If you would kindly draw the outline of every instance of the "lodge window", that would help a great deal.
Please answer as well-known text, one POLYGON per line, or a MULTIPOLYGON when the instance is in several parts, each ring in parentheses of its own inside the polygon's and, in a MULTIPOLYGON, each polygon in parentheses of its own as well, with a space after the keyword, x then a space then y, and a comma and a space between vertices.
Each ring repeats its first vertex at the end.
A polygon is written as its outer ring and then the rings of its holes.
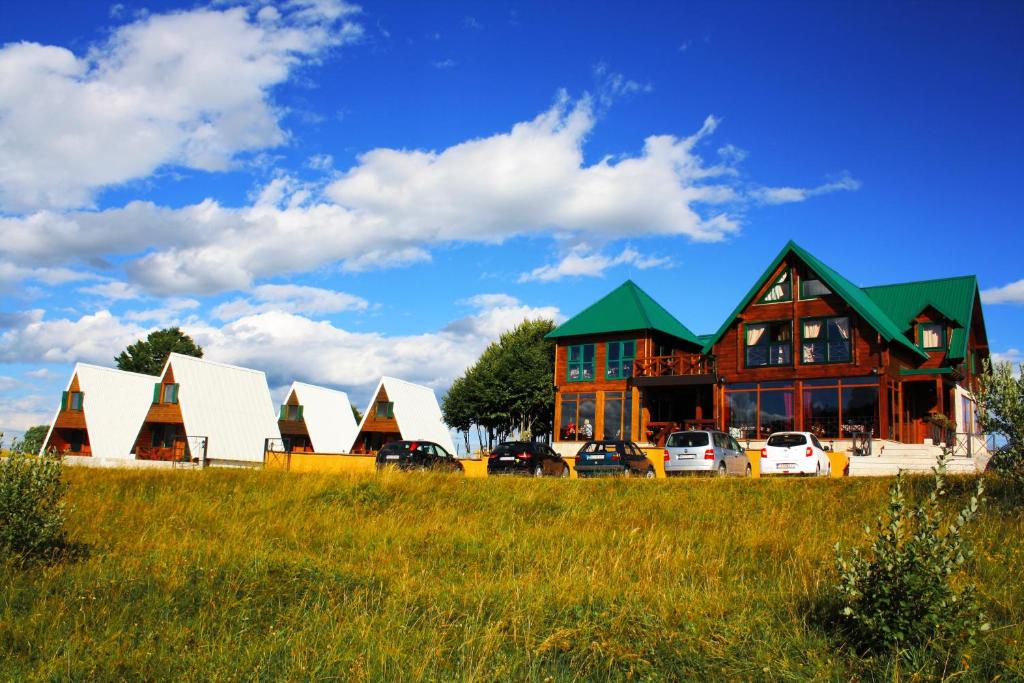
POLYGON ((163 403, 168 404, 177 404, 178 402, 179 384, 165 384, 163 390, 163 403))
POLYGON ((606 342, 606 358, 605 379, 624 379, 632 376, 636 345, 634 340, 618 342, 606 342))
POLYGON ((787 267, 757 302, 761 304, 768 304, 792 301, 792 283, 789 269, 787 267))
POLYGON ((595 377, 595 344, 589 344, 574 345, 568 347, 567 379, 569 382, 586 381, 592 381, 595 377))
POLYGON ((829 318, 806 319, 801 321, 801 364, 809 364, 845 363, 851 361, 850 326, 849 317, 833 317, 829 318))
POLYGON ((567 393, 560 395, 560 414, 559 435, 561 439, 571 441, 593 439, 596 415, 596 393, 567 393))
POLYGON ((878 427, 879 392, 878 379, 874 377, 808 380, 803 381, 803 429, 821 438, 850 438, 856 433, 879 434, 878 427))
POLYGON ((943 325, 935 323, 920 323, 918 326, 918 345, 924 350, 940 350, 946 348, 945 329, 943 325))
POLYGON ((394 403, 389 401, 378 401, 375 410, 375 415, 377 418, 394 419, 394 403))
POLYGON ((603 429, 603 439, 618 439, 631 440, 632 404, 630 391, 624 392, 604 392, 603 429))
POLYGON ((746 367, 780 366, 791 364, 792 341, 792 321, 781 321, 780 322, 754 323, 745 325, 745 361, 746 367))
POLYGON ((286 404, 281 406, 280 420, 293 421, 298 421, 303 419, 303 406, 299 405, 288 405, 286 404))
POLYGON ((69 410, 79 412, 83 410, 84 400, 84 394, 81 392, 66 392, 68 391, 62 393, 61 410, 69 410))
POLYGON ((831 290, 813 273, 805 267, 798 269, 799 287, 799 296, 801 300, 805 300, 817 298, 826 295, 831 294, 831 290))
POLYGON ((726 401, 727 423, 732 438, 745 439, 767 438, 770 434, 780 431, 789 431, 794 429, 794 387, 790 381, 735 384, 726 386, 726 401))
POLYGON ((151 446, 154 448, 173 448, 177 430, 173 425, 163 424, 158 424, 153 426, 151 436, 151 446))

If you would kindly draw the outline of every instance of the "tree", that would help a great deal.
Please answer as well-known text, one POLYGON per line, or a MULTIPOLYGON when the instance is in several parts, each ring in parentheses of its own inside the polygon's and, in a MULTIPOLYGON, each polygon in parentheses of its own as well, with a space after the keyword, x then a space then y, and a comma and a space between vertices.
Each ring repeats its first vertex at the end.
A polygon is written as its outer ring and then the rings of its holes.
POLYGON ((48 425, 37 425, 26 430, 19 444, 19 450, 24 453, 34 454, 38 454, 41 450, 49 429, 48 425))
POLYGON ((116 366, 122 370, 152 375, 159 375, 170 353, 174 352, 201 358, 204 350, 196 344, 191 337, 184 333, 176 326, 151 332, 145 340, 141 340, 129 346, 115 358, 116 366))
POLYGON ((361 423, 363 417, 361 412, 355 405, 350 403, 350 405, 354 419, 357 424, 361 423))
POLYGON ((1001 436, 1005 441, 993 458, 991 465, 995 469, 1010 474, 1016 478, 1024 478, 1024 363, 1020 364, 1016 377, 1012 364, 1008 362, 991 364, 986 360, 983 372, 979 377, 979 385, 976 395, 979 407, 978 413, 980 425, 983 432, 1001 436))

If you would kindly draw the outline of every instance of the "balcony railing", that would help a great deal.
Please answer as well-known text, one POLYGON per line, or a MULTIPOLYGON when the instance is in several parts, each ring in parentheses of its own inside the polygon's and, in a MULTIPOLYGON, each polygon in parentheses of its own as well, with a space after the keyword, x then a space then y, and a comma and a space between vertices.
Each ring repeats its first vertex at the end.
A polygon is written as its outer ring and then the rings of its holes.
POLYGON ((651 377, 701 375, 716 374, 715 360, 713 356, 701 354, 686 354, 684 355, 658 356, 641 357, 634 360, 634 377, 651 377))

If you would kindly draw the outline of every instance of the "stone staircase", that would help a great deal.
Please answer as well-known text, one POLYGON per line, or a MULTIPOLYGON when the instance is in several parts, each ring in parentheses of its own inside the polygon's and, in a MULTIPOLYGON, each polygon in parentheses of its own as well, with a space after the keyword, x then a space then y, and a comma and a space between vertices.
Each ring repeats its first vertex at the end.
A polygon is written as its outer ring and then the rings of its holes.
MULTIPOLYGON (((942 452, 941 447, 929 444, 903 444, 896 442, 875 442, 872 456, 850 456, 850 476, 894 476, 901 470, 914 474, 928 474, 935 465, 942 452)), ((987 452, 973 457, 958 454, 951 458, 947 465, 947 472, 951 474, 971 474, 983 471, 988 460, 987 452)))

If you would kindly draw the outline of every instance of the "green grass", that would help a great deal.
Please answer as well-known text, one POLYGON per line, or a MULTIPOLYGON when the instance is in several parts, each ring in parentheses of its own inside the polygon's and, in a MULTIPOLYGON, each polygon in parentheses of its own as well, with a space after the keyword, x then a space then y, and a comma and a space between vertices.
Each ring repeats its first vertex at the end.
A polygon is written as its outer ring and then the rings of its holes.
MULTIPOLYGON (((88 546, 86 556, 43 567, 0 566, 0 680, 376 680, 497 681, 520 680, 914 680, 914 665, 887 657, 861 658, 812 617, 813 607, 833 581, 833 543, 861 543, 862 529, 885 505, 888 480, 706 480, 608 481, 481 479, 396 473, 360 478, 255 471, 151 472, 72 469, 67 475, 71 482, 71 538, 88 546)), ((969 569, 980 585, 993 626, 963 659, 945 664, 957 680, 1024 679, 1024 518, 1019 491, 996 491, 971 535, 978 555, 969 569)), ((954 481, 954 488, 965 493, 970 482, 954 481)))

